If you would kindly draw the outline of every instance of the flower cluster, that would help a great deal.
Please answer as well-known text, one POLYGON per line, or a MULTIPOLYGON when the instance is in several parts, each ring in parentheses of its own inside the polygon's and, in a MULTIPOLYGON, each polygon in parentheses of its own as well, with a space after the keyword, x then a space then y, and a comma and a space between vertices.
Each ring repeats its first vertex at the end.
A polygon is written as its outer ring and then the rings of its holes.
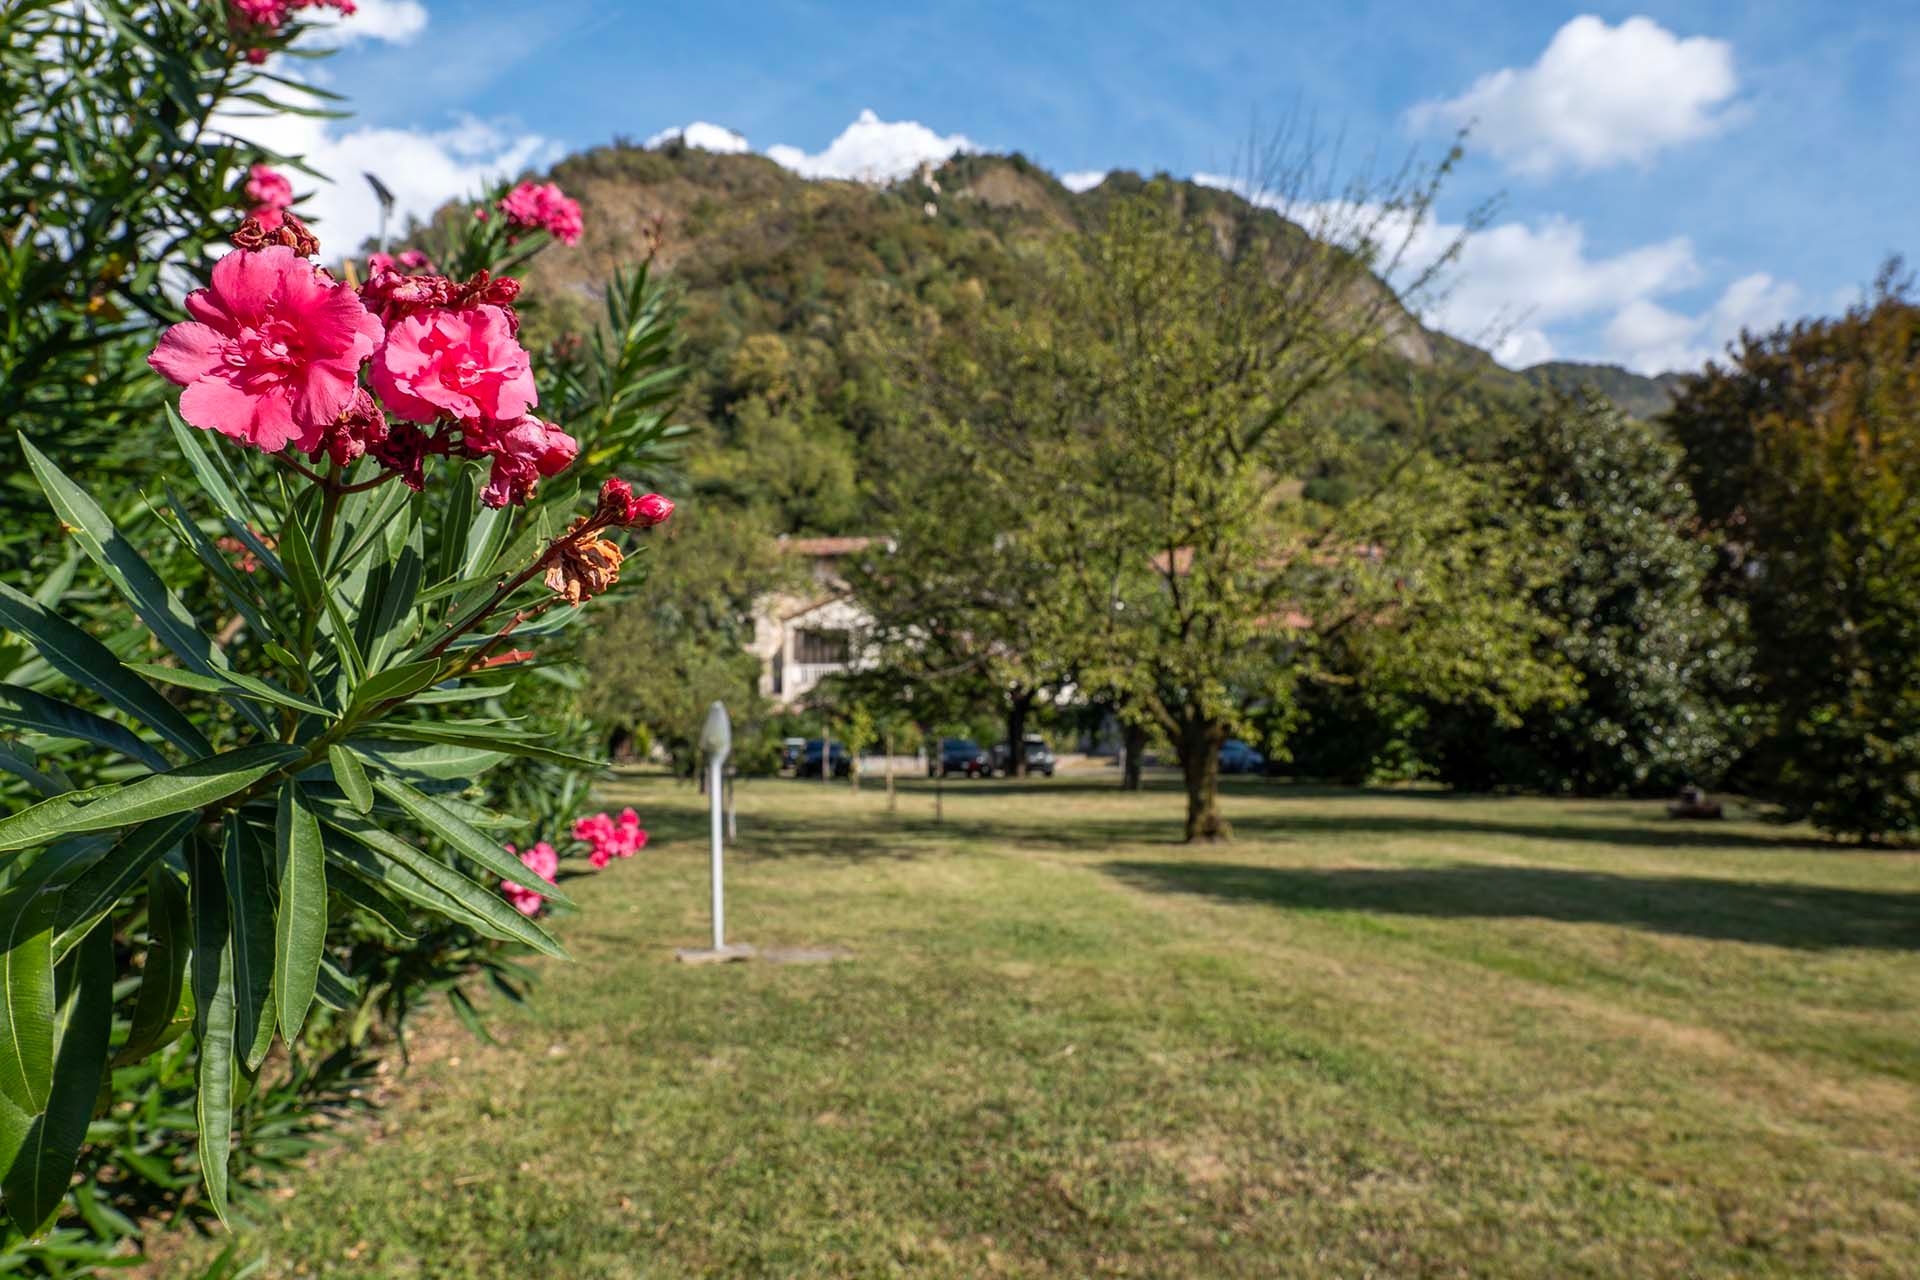
POLYGON ((640 827, 637 813, 631 808, 625 808, 617 820, 604 812, 575 820, 572 829, 573 837, 589 845, 589 861, 595 869, 602 869, 614 858, 628 858, 647 845, 648 833, 640 827))
POLYGON ((579 203, 567 197, 555 183, 537 184, 524 180, 496 203, 511 228, 523 231, 544 230, 568 246, 578 242, 584 227, 579 203))
MULTIPOLYGON (((648 833, 640 827, 637 812, 627 807, 617 819, 604 812, 577 819, 572 826, 572 837, 588 846, 588 861, 595 870, 603 869, 615 858, 630 858, 648 843, 648 833)), ((516 854, 522 863, 538 877, 550 884, 555 883, 560 858, 552 845, 543 841, 522 852, 510 843, 504 846, 507 852, 516 854)), ((504 879, 499 887, 507 900, 524 915, 533 916, 541 910, 545 895, 537 889, 504 879)))
POLYGON ((277 231, 282 225, 287 211, 295 201, 291 183, 284 175, 264 164, 256 163, 250 167, 244 193, 253 206, 250 216, 258 222, 264 231, 277 231))
MULTIPOLYGON (((504 845, 508 853, 516 853, 523 865, 548 884, 554 884, 558 869, 558 855, 551 845, 543 841, 524 851, 518 851, 513 844, 504 845)), ((503 880, 501 886, 502 893, 521 914, 531 917, 540 911, 544 896, 541 892, 515 882, 503 880)))
MULTIPOLYGON (((336 10, 343 16, 352 16, 357 10, 356 0, 228 0, 228 12, 234 30, 243 40, 260 41, 278 36, 295 13, 303 9, 328 8, 336 10)), ((246 46, 245 57, 255 64, 266 61, 268 50, 259 43, 246 46)))
POLYGON ((406 274, 379 266, 359 291, 340 283, 302 254, 318 247, 303 225, 272 202, 291 199, 291 187, 270 170, 256 170, 248 190, 276 220, 270 228, 257 210, 235 237, 243 247, 215 264, 209 288, 194 291, 185 302, 193 321, 170 328, 149 360, 155 369, 185 389, 180 412, 189 423, 271 453, 293 446, 342 467, 369 453, 393 475, 419 490, 427 455, 489 459, 492 470, 481 499, 492 507, 523 504, 540 480, 568 468, 579 451, 573 436, 532 414, 538 398, 528 354, 517 339, 519 281, 481 271, 463 283, 430 273, 406 274))

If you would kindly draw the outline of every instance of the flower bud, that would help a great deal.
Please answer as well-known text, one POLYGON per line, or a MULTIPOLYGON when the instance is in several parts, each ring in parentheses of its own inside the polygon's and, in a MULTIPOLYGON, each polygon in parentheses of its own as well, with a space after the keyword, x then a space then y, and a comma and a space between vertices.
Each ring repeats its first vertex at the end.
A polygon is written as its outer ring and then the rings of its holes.
POLYGON ((670 499, 656 493, 650 493, 630 502, 626 523, 632 527, 646 528, 659 525, 667 521, 673 513, 675 505, 670 499))

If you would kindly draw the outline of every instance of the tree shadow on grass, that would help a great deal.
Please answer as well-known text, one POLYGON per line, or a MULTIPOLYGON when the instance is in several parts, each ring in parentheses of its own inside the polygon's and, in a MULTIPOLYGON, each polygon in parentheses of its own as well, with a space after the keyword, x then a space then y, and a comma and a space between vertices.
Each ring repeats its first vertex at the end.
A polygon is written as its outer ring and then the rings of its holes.
POLYGON ((1706 822, 1683 822, 1660 816, 1628 813, 1608 814, 1603 822, 1585 820, 1564 822, 1510 821, 1454 815, 1305 813, 1235 815, 1230 808, 1226 812, 1237 834, 1267 838, 1355 835, 1482 835, 1554 842, 1596 843, 1648 848, 1825 852, 1875 852, 1798 832, 1762 833, 1706 822))
POLYGON ((1102 865, 1109 874, 1148 891, 1186 893, 1312 912, 1350 911, 1442 918, 1526 918, 1620 925, 1668 934, 1805 949, 1920 950, 1920 894, 1690 877, 1645 877, 1549 868, 1461 864, 1437 868, 1312 870, 1214 862, 1111 861, 1102 865))

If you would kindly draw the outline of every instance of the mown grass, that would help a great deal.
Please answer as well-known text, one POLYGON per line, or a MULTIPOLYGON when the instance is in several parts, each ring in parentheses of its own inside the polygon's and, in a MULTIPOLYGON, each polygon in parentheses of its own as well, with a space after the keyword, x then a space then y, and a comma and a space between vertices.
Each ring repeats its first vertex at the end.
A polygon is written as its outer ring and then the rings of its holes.
POLYGON ((1735 822, 1684 827, 1649 805, 1320 790, 1244 780, 1227 797, 1239 840, 1207 849, 1175 844, 1180 799, 1164 784, 1136 796, 1064 775, 1054 782, 950 784, 937 827, 925 783, 904 788, 894 815, 878 790, 785 781, 745 783, 729 884, 733 934, 762 946, 832 946, 853 954, 836 964, 681 967, 672 950, 704 939, 706 870, 700 797, 661 778, 607 787, 606 802, 638 807, 655 837, 643 856, 576 885, 587 912, 559 924, 577 962, 549 965, 532 1007, 492 1011, 501 1048, 440 1034, 378 1122, 304 1173, 279 1217, 251 1233, 274 1274, 428 1277, 768 1275, 1915 1276, 1920 1261, 1920 856, 1827 847, 1801 832, 1735 822))

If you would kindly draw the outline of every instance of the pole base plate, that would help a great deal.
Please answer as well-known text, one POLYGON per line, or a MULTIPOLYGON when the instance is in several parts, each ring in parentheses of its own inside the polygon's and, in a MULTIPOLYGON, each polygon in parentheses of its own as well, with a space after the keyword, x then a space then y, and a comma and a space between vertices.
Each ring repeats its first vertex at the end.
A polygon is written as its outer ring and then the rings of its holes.
POLYGON ((684 964, 699 965, 744 961, 753 957, 756 953, 752 945, 735 943, 718 948, 689 948, 676 950, 676 958, 684 964))

